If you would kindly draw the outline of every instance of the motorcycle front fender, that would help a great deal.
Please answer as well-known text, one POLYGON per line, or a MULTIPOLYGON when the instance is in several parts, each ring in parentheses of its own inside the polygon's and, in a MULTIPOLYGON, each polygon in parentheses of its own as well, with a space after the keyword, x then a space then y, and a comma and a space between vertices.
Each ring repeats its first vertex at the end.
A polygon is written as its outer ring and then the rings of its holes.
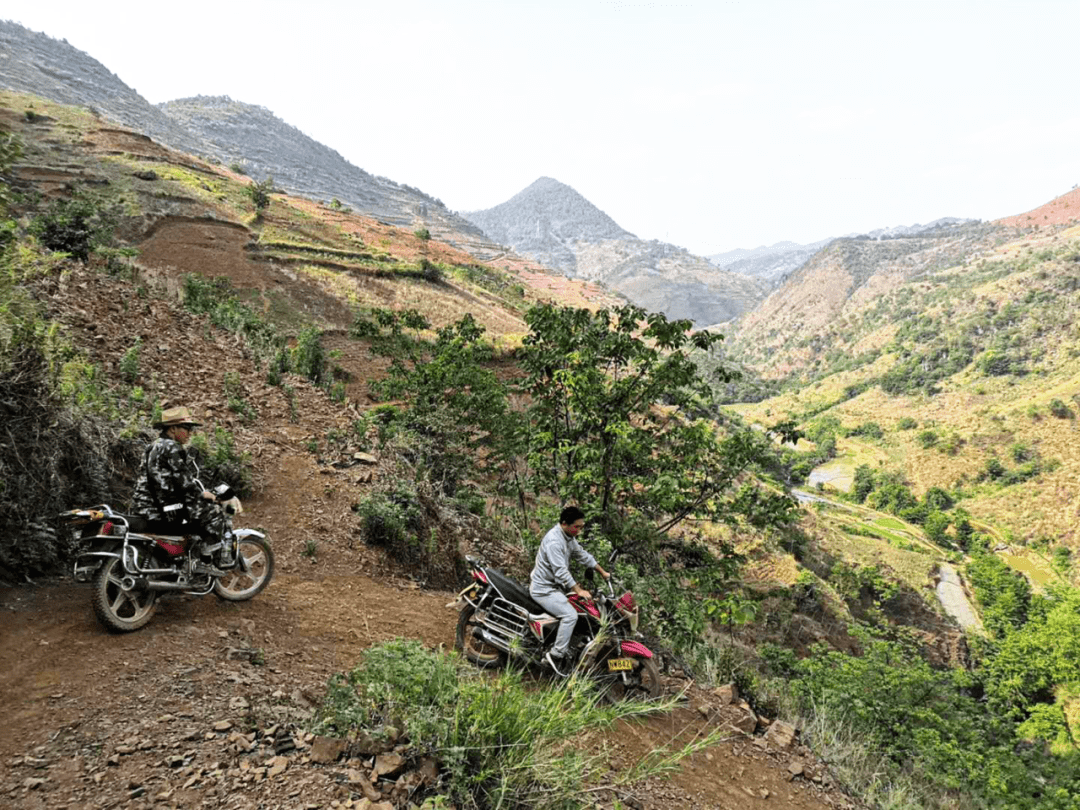
POLYGON ((254 536, 262 539, 266 539, 266 534, 253 529, 235 529, 234 534, 238 537, 243 537, 254 536))
POLYGON ((457 596, 454 601, 447 604, 446 607, 455 609, 461 611, 467 604, 477 609, 485 600, 485 594, 491 590, 487 589, 482 590, 479 583, 473 582, 464 588, 457 596))

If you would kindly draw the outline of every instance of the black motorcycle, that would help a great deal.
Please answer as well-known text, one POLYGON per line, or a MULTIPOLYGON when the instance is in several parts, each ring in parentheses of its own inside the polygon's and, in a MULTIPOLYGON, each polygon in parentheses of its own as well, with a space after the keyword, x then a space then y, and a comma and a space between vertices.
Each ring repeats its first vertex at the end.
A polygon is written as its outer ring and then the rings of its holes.
POLYGON ((248 601, 266 588, 274 572, 274 555, 265 535, 253 529, 231 529, 232 515, 240 510, 239 502, 226 484, 214 489, 217 504, 225 511, 228 527, 224 539, 208 546, 200 543, 197 535, 186 533, 184 524, 159 522, 115 511, 107 504, 71 510, 60 515, 78 535, 85 549, 75 557, 74 580, 92 583, 92 606, 99 621, 112 632, 131 632, 148 624, 154 613, 159 595, 170 592, 204 595, 213 592, 220 598, 231 601, 248 601))
MULTIPOLYGON (((526 664, 540 666, 554 642, 559 622, 534 601, 526 589, 494 568, 486 567, 473 557, 466 557, 474 581, 460 593, 456 604, 460 609, 455 646, 470 662, 481 668, 503 667, 510 656, 526 664)), ((660 674, 652 653, 642 642, 637 630, 641 612, 629 590, 616 598, 613 577, 607 581, 608 593, 598 592, 594 600, 588 601, 573 593, 567 597, 579 616, 570 643, 566 660, 574 672, 597 682, 604 697, 611 701, 656 698, 661 690, 660 674)))

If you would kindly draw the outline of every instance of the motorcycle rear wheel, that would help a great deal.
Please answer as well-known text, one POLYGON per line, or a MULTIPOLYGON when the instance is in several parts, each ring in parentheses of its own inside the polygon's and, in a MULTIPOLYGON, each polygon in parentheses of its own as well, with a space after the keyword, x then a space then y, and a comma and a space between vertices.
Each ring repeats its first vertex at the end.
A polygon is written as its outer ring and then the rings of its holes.
POLYGON ((139 591, 134 590, 124 591, 121 586, 121 581, 125 574, 121 560, 117 558, 106 558, 94 576, 92 584, 92 604, 94 612, 99 621, 111 632, 131 632, 139 629, 149 622, 156 610, 159 592, 147 590, 139 591))
POLYGON ((479 622, 475 620, 475 608, 471 605, 466 605, 460 613, 456 632, 455 649, 466 657, 472 664, 482 669, 495 669, 503 667, 506 662, 506 653, 498 648, 488 644, 474 637, 472 632, 474 627, 480 626, 479 622))
POLYGON ((222 577, 216 580, 213 587, 215 593, 219 598, 229 601, 245 601, 251 599, 267 587, 272 577, 274 570, 274 556, 270 546, 266 539, 250 535, 240 538, 238 554, 247 562, 249 570, 245 571, 238 560, 236 566, 222 577))

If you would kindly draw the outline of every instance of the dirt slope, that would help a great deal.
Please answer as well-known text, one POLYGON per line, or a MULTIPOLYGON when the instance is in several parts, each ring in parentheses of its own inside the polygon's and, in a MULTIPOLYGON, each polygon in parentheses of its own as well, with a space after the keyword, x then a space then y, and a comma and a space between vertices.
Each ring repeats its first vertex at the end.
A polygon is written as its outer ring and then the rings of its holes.
MULTIPOLYGON (((180 807, 323 807, 363 795, 345 780, 343 767, 312 764, 304 733, 310 713, 331 674, 352 667, 369 644, 399 636, 414 637, 431 646, 451 646, 456 614, 446 607, 452 593, 424 590, 380 551, 362 543, 351 507, 372 484, 357 468, 337 469, 326 463, 324 437, 329 429, 345 429, 355 415, 354 406, 335 405, 323 393, 294 378, 300 421, 293 424, 282 390, 266 385, 232 337, 183 311, 167 293, 132 296, 129 283, 74 265, 63 277, 40 280, 34 291, 71 338, 108 371, 138 336, 144 341, 144 373, 136 380, 149 394, 188 404, 211 425, 227 425, 254 463, 258 490, 239 523, 266 529, 277 554, 278 574, 270 588, 253 602, 237 605, 180 596, 163 600, 160 612, 145 630, 130 636, 109 636, 93 621, 87 588, 68 583, 0 590, 0 713, 8 722, 8 733, 0 737, 0 806, 17 808, 180 807), (247 425, 225 407, 224 374, 240 377, 260 415, 247 425), (265 665, 228 659, 230 647, 259 649, 265 665), (282 733, 297 744, 295 750, 276 752, 282 733), (304 555, 309 538, 317 544, 314 559, 304 555), (307 448, 312 438, 320 442, 319 457, 307 448), (232 723, 228 731, 215 731, 216 722, 232 723)), ((635 786, 626 797, 648 808, 813 808, 850 806, 804 748, 774 750, 760 738, 731 730, 728 741, 698 754, 673 775, 635 786)), ((674 739, 686 741, 738 721, 753 733, 754 717, 699 690, 692 690, 687 709, 586 741, 619 770, 674 739)), ((687 684, 673 679, 667 689, 676 692, 687 684)), ((377 464, 372 477, 388 474, 377 464)))
POLYGON ((1029 212, 996 220, 995 224, 1012 227, 1024 228, 1073 223, 1080 221, 1080 187, 1074 189, 1029 212))
MULTIPOLYGON (((167 598, 148 628, 129 636, 109 636, 93 619, 86 588, 66 581, 0 590, 0 714, 7 726, 0 740, 0 808, 211 807, 332 807, 365 795, 342 766, 313 764, 305 727, 330 675, 353 666, 366 646, 398 636, 418 638, 429 646, 450 646, 456 617, 449 592, 425 589, 378 549, 364 545, 352 507, 390 467, 333 467, 350 449, 333 447, 327 434, 346 432, 367 403, 364 383, 384 369, 343 332, 352 311, 316 275, 297 274, 290 265, 252 259, 250 227, 239 221, 225 171, 167 151, 148 139, 43 105, 48 119, 32 124, 9 109, 0 122, 27 137, 27 159, 17 168, 21 182, 51 196, 69 193, 65 184, 89 182, 128 188, 131 165, 99 160, 103 156, 152 161, 162 177, 179 167, 198 178, 194 188, 158 178, 130 188, 145 215, 125 223, 125 234, 141 250, 134 279, 122 279, 69 262, 62 274, 39 277, 30 290, 67 338, 114 381, 122 356, 140 340, 139 372, 118 390, 139 386, 148 401, 188 405, 209 428, 227 427, 254 465, 256 492, 238 523, 267 530, 277 558, 277 575, 267 591, 248 604, 184 597, 167 598), (292 407, 281 387, 270 386, 236 337, 183 310, 177 297, 181 273, 224 275, 269 311, 284 300, 302 309, 303 322, 338 328, 326 338, 351 376, 348 404, 337 404, 297 376, 287 380, 296 391, 292 407), (249 422, 227 408, 226 374, 237 380, 258 416, 249 422), (59 119, 68 130, 83 134, 52 137, 59 119), (217 189, 200 197, 199 182, 217 189)), ((633 787, 623 804, 651 808, 814 808, 851 806, 799 743, 779 749, 764 742, 748 710, 692 687, 688 706, 666 716, 584 741, 616 769, 631 764, 660 744, 699 737, 714 727, 742 723, 745 731, 696 756, 673 775, 633 787)), ((349 276, 385 305, 406 306, 422 292, 425 306, 445 319, 468 310, 498 335, 522 329, 519 315, 464 284, 416 284, 357 273, 349 276)), ((510 270, 531 286, 525 300, 547 298, 595 306, 608 300, 600 289, 514 266, 510 270)), ((367 243, 387 241, 407 259, 398 232, 360 236, 367 243)), ((328 232, 309 211, 309 242, 328 232)), ((438 245, 414 244, 409 248, 442 257, 438 245)), ((683 680, 670 681, 669 692, 687 687, 683 680)))

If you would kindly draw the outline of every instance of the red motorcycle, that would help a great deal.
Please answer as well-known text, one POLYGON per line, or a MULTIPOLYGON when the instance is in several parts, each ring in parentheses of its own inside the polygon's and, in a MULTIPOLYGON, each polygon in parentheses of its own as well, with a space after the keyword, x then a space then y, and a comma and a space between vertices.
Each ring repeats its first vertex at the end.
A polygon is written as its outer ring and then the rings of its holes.
MULTIPOLYGON (((494 568, 485 567, 472 557, 466 557, 474 581, 459 594, 460 613, 456 633, 456 648, 471 662, 482 669, 503 667, 510 656, 530 665, 541 665, 545 655, 554 643, 559 622, 534 601, 526 589, 494 568)), ((586 601, 574 593, 567 598, 579 615, 570 643, 567 658, 572 663, 573 671, 597 682, 603 695, 610 701, 656 698, 660 691, 660 674, 652 653, 642 642, 637 630, 640 619, 640 610, 629 590, 616 599, 613 578, 607 581, 608 593, 598 593, 593 601, 586 601)))

